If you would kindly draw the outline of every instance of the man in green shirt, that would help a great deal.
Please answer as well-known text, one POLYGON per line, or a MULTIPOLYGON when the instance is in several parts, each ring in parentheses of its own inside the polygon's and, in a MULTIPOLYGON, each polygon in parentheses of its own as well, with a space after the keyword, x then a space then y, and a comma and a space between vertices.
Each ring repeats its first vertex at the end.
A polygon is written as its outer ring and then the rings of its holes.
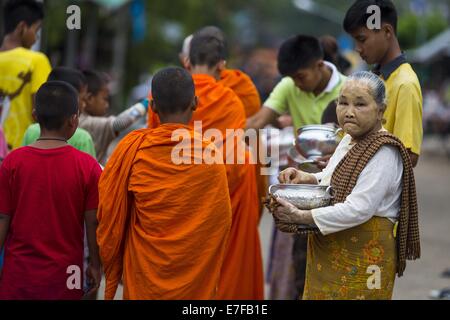
MULTIPOLYGON (((96 153, 94 145, 92 138, 89 133, 85 130, 81 128, 77 128, 74 134, 68 141, 68 143, 78 150, 85 152, 96 158, 96 153)), ((26 131, 24 137, 22 144, 24 146, 29 145, 35 142, 39 138, 40 134, 40 128, 38 123, 29 126, 26 131)))

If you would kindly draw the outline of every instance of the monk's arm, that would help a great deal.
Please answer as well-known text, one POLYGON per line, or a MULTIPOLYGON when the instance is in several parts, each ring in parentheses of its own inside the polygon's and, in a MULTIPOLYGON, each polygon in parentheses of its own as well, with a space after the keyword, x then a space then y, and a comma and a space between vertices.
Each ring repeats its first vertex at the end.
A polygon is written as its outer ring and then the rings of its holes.
POLYGON ((85 212, 84 216, 85 218, 86 230, 89 252, 89 265, 87 273, 89 278, 91 278, 93 282, 93 286, 92 290, 96 290, 100 286, 101 276, 101 265, 99 253, 99 249, 96 237, 96 233, 98 224, 97 215, 97 210, 90 210, 85 212))
POLYGON ((409 148, 408 151, 413 167, 416 167, 418 163, 419 155, 418 156, 415 152, 414 154, 409 148))
POLYGON ((275 126, 278 126, 277 120, 279 116, 279 114, 272 109, 266 106, 263 106, 261 110, 259 110, 256 114, 251 117, 247 119, 246 129, 250 129, 250 128, 258 130, 259 129, 263 129, 266 125, 271 124, 275 126))
POLYGON ((2 247, 3 249, 4 242, 6 238, 9 229, 10 221, 10 217, 9 215, 0 213, 0 251, 2 247))

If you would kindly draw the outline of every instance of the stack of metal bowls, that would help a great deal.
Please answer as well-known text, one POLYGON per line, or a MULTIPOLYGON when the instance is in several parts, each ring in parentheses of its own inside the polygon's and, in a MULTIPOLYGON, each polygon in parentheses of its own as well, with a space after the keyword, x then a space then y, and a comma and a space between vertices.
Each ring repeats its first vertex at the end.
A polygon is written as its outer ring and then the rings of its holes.
POLYGON ((320 171, 316 164, 316 160, 324 156, 333 154, 341 139, 340 133, 341 129, 331 125, 307 125, 309 126, 304 126, 298 129, 296 137, 294 141, 294 145, 288 152, 289 162, 301 170, 307 172, 315 173, 320 171))

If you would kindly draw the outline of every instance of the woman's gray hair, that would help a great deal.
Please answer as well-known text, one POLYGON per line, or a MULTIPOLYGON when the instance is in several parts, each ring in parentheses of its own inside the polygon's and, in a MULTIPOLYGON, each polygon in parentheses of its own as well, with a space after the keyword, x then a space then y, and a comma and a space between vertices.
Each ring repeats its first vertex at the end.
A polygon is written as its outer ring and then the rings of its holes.
POLYGON ((375 74, 371 72, 365 71, 361 71, 354 73, 347 78, 347 81, 351 81, 351 80, 359 82, 365 82, 371 90, 370 90, 373 97, 378 106, 385 109, 387 104, 387 98, 385 85, 383 80, 375 74))

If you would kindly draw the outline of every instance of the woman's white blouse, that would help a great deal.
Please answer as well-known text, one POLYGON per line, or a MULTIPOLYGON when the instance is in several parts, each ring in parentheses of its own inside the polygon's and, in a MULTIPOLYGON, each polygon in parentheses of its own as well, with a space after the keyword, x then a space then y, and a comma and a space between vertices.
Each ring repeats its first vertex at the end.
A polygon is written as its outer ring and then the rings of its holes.
MULTIPOLYGON (((402 183, 403 165, 400 153, 395 146, 383 145, 368 163, 361 173, 351 194, 347 196, 345 202, 336 204, 332 206, 314 209, 311 212, 316 225, 324 235, 348 229, 367 222, 371 217, 375 216, 386 217, 395 222, 399 212, 402 188, 402 183)), ((327 166, 321 173, 314 174, 320 185, 330 185, 331 177, 337 165, 345 155, 352 147, 350 135, 345 135, 336 149, 327 166)))

